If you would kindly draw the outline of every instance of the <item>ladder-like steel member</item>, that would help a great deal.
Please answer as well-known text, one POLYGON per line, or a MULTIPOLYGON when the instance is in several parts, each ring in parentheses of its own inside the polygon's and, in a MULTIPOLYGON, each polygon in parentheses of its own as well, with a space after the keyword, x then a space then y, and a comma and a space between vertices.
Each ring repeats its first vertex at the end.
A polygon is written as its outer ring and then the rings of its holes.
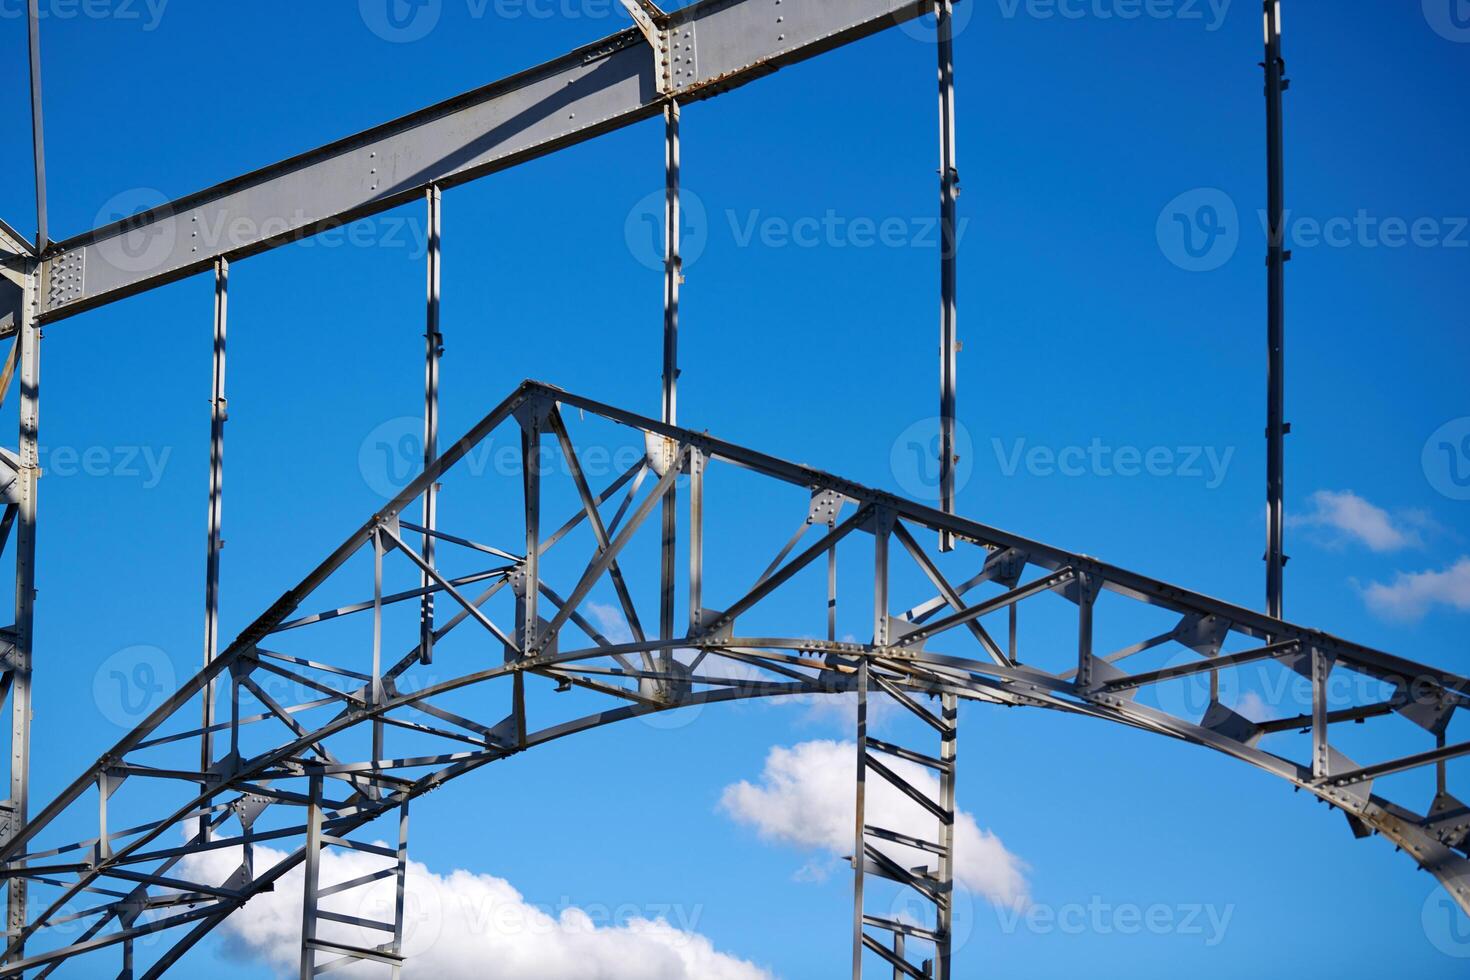
POLYGON ((323 774, 312 775, 307 822, 303 891, 303 929, 301 951, 300 980, 307 980, 359 961, 383 965, 392 980, 400 979, 403 960, 405 892, 407 868, 409 800, 406 795, 398 807, 398 842, 396 848, 352 839, 330 833, 346 806, 334 807, 323 795, 323 774), (384 858, 390 862, 384 868, 325 886, 321 883, 321 856, 330 847, 352 850, 384 858), (364 890, 381 880, 392 878, 396 886, 389 916, 380 920, 361 913, 371 910, 358 907, 355 914, 325 907, 324 900, 340 895, 356 893, 361 901, 364 890), (384 942, 363 946, 338 937, 323 923, 384 935, 384 942))
POLYGON ((951 980, 951 952, 953 924, 955 796, 958 702, 954 693, 937 694, 937 713, 864 662, 858 670, 856 817, 855 821, 853 978, 861 980, 866 950, 891 965, 893 979, 951 980), (882 692, 924 723, 938 737, 939 753, 927 754, 868 735, 868 699, 873 690, 882 692), (933 818, 935 830, 933 838, 918 837, 868 822, 866 785, 870 774, 876 775, 933 818), (865 879, 872 876, 896 883, 921 905, 933 907, 933 918, 917 922, 910 916, 871 914, 866 909, 865 879), (916 764, 934 773, 938 780, 939 798, 903 775, 893 760, 916 764), (914 938, 934 953, 914 964, 908 944, 914 938), (916 866, 908 866, 908 855, 923 855, 927 860, 916 866))

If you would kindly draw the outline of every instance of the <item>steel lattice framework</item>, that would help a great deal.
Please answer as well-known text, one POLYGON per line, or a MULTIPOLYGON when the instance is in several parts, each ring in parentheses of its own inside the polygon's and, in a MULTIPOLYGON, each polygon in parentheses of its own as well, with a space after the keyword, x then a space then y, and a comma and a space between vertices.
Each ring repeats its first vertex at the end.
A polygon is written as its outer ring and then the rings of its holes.
POLYGON ((130 945, 142 935, 169 933, 169 946, 142 976, 157 977, 231 912, 305 861, 308 916, 302 976, 342 956, 398 967, 402 918, 376 921, 320 907, 316 855, 329 845, 382 854, 384 876, 402 874, 409 802, 452 779, 545 743, 643 714, 740 699, 852 691, 895 700, 935 729, 938 752, 869 738, 859 720, 859 780, 889 779, 933 818, 934 837, 920 838, 868 823, 858 807, 858 941, 908 976, 947 976, 958 700, 1057 710, 1110 721, 1211 748, 1286 780, 1343 811, 1359 834, 1382 833, 1437 877, 1463 907, 1470 907, 1466 812, 1443 790, 1424 813, 1374 794, 1375 779, 1437 765, 1470 749, 1442 740, 1452 714, 1470 704, 1470 680, 1279 620, 715 439, 528 381, 235 639, 200 673, 73 783, 0 851, 6 875, 24 878, 46 902, 10 947, 31 950, 0 973, 48 972, 69 957, 130 945), (1216 699, 1196 718, 1150 706, 1144 693, 1203 674, 1220 679, 1262 663, 1311 679, 1312 709, 1301 716, 1258 725, 1216 699), (431 531, 409 519, 476 447, 510 433, 518 462, 490 493, 477 484, 475 518, 431 531), (749 588, 715 596, 705 588, 704 524, 734 520, 749 541, 769 540, 775 557, 749 588), (1362 765, 1333 747, 1334 726, 1400 716, 1426 731, 1425 751, 1362 765), (587 480, 578 446, 582 430, 613 423, 644 457, 599 489, 587 480), (872 642, 838 641, 835 567, 844 548, 873 563, 853 602, 872 611, 872 642), (886 918, 863 909, 862 882, 875 876, 896 881, 936 907, 927 925, 886 918), (759 521, 738 505, 722 514, 705 496, 739 480, 739 499, 779 490, 796 533, 759 521), (1031 615, 1065 623, 1070 640, 1019 662, 1014 622, 1031 615), (1372 703, 1330 706, 1326 686, 1334 670, 1373 679, 1388 695, 1372 703), (182 764, 206 732, 198 723, 204 691, 219 689, 225 716, 208 728, 220 749, 205 769, 182 764), (688 603, 674 636, 646 636, 637 598, 672 605, 678 591, 688 603), (613 643, 582 612, 594 593, 614 598, 634 639, 613 643), (225 848, 241 860, 225 880, 191 878, 188 856, 225 848), (121 830, 108 823, 110 801, 131 790, 159 817, 121 830), (931 596, 898 613, 889 594, 904 567, 928 584, 931 596), (653 513, 670 504, 682 483, 685 535, 674 550, 653 513), (397 814, 404 837, 398 848, 376 846, 357 834, 381 816, 397 814), (894 757, 931 768, 943 778, 937 800, 891 766, 894 757), (1305 727, 1311 731, 1301 758, 1264 749, 1262 739, 1305 727), (81 814, 98 825, 89 838, 53 845, 42 839, 81 814), (542 523, 542 504, 558 488, 580 504, 558 524, 542 523), (454 613, 420 638, 422 600, 431 595, 454 613), (770 634, 768 623, 825 621, 826 636, 770 634), (574 687, 601 704, 585 714, 561 702, 574 687), (483 544, 472 529, 515 526, 513 537, 483 544), (352 618, 367 624, 352 643, 329 629, 352 618), (254 844, 287 849, 268 867, 252 859, 254 844), (932 973, 905 958, 903 938, 934 961, 932 973), (1137 633, 1139 610, 1170 624, 1159 632, 1137 633), (271 693, 273 679, 306 696, 285 704, 271 693), (1173 654, 1161 668, 1128 671, 1130 662, 1173 654), (429 585, 389 591, 392 580, 422 575, 429 585), (341 931, 379 935, 374 944, 343 938, 341 931), (938 552, 941 534, 959 545, 953 556, 938 552), (438 542, 437 566, 422 558, 430 541, 438 542), (358 587, 359 601, 332 603, 358 587))
POLYGON ((349 965, 399 975, 403 964, 409 803, 455 778, 551 741, 653 713, 752 699, 839 694, 856 696, 853 978, 875 963, 896 977, 951 979, 959 702, 1053 709, 1202 745, 1275 775, 1342 811, 1356 836, 1385 835, 1470 911, 1470 810, 1449 792, 1447 763, 1470 752, 1446 736, 1470 694, 1469 679, 1292 624, 1282 619, 1284 374, 1282 95, 1286 88, 1277 0, 1264 0, 1268 180, 1267 613, 1261 614, 954 515, 957 265, 954 71, 951 0, 703 0, 667 13, 649 0, 622 0, 635 25, 528 71, 62 243, 48 238, 37 0, 29 2, 38 231, 34 244, 0 222, 0 337, 15 337, 0 375, 0 401, 18 378, 19 452, 0 451, 0 549, 15 536, 15 624, 0 633, 0 694, 11 702, 10 798, 0 805, 0 875, 7 888, 7 943, 0 975, 46 977, 70 962, 119 956, 123 978, 160 976, 230 914, 301 867, 303 979, 349 965), (682 107, 933 12, 939 100, 940 328, 939 508, 927 507, 676 425, 680 285, 680 132, 682 107), (41 326, 206 270, 215 276, 214 341, 203 669, 35 816, 28 802, 36 540, 41 326), (231 262, 420 199, 429 217, 423 473, 231 642, 219 647, 229 277, 231 262), (528 381, 447 450, 439 451, 440 217, 443 190, 639 121, 664 118, 665 234, 661 417, 657 421, 528 381), (1246 673, 1301 679, 1308 691, 1300 716, 1261 722, 1237 713, 1227 692, 1246 673), (929 744, 878 739, 868 727, 870 700, 890 701, 929 744), (867 785, 889 783, 918 818, 898 828, 869 818, 867 785), (324 881, 321 855, 347 848, 379 863, 348 881, 324 881), (396 897, 379 913, 341 904, 384 881, 396 897), (918 902, 919 916, 872 910, 883 890, 918 902), (513 449, 488 477, 469 462, 495 444, 513 449), (738 534, 706 565, 706 525, 738 534), (623 637, 589 619, 592 602, 616 611, 623 637), (630 465, 603 472, 610 448, 632 449, 630 465), (1207 701, 1195 711, 1179 690, 1207 682, 1207 701), (1389 800, 1420 788, 1434 781, 1428 805, 1389 800), (1355 677, 1347 699, 1329 685, 1355 677), (1423 744, 1401 751, 1405 730, 1423 744))

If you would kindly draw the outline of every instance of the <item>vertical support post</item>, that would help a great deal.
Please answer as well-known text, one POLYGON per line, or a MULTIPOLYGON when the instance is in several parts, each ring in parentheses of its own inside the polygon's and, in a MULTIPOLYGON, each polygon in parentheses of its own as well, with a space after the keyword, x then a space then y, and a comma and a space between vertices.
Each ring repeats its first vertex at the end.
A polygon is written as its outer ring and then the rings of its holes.
POLYGON ((886 646, 889 642, 889 549, 891 530, 894 518, 892 512, 879 508, 873 516, 875 558, 874 577, 874 638, 873 643, 875 647, 886 646))
POLYGON ((524 584, 518 600, 522 654, 529 656, 534 654, 539 643, 538 598, 539 585, 540 449, 540 419, 537 413, 521 419, 521 435, 523 466, 523 494, 526 541, 525 561, 523 566, 524 584))
MULTIPOLYGON (((526 539, 521 588, 517 596, 518 635, 523 657, 535 656, 539 648, 539 582, 541 470, 540 442, 543 414, 539 404, 520 416, 523 480, 523 498, 526 539)), ((513 678, 512 713, 515 723, 517 744, 524 749, 527 736, 527 728, 524 672, 517 672, 513 678)))
MULTIPOLYGON (((955 512, 957 342, 957 198, 959 191, 959 176, 955 159, 955 122, 952 6, 951 0, 935 0, 938 61, 940 170, 941 281, 940 468, 940 507, 947 515, 955 512)), ((940 550, 946 552, 954 549, 954 535, 947 530, 940 533, 940 550)))
POLYGON ((1008 625, 1008 645, 1007 654, 1012 663, 1018 663, 1018 603, 1013 603, 1009 606, 1008 625))
POLYGON ((690 447, 690 507, 689 542, 690 556, 689 579, 689 634, 694 635, 701 626, 704 532, 704 481, 706 462, 705 454, 698 447, 690 447))
MULTIPOLYGON (((384 537, 381 528, 375 527, 372 535, 374 584, 372 626, 372 664, 370 702, 374 707, 381 704, 384 698, 384 687, 382 681, 382 637, 384 537)), ((372 724, 372 760, 376 761, 384 758, 384 726, 380 715, 375 715, 372 724)))
MULTIPOLYGON (((408 852, 409 800, 405 799, 400 808, 399 823, 399 841, 397 850, 395 874, 396 882, 393 938, 391 952, 396 957, 401 957, 403 953, 405 898, 408 852)), ((393 963, 391 974, 392 980, 399 980, 401 973, 401 961, 393 963)))
POLYGON ((1285 239, 1283 132, 1283 94, 1289 85, 1281 52, 1280 0, 1263 0, 1267 155, 1268 271, 1267 486, 1267 611, 1274 619, 1283 617, 1284 538, 1284 437, 1290 428, 1284 419, 1284 267, 1290 256, 1285 239))
POLYGON ((1327 684, 1332 665, 1325 651, 1318 647, 1312 647, 1310 652, 1312 680, 1312 765, 1313 777, 1317 779, 1326 778, 1330 773, 1327 684))
MULTIPOLYGON (((228 404, 226 394, 226 364, 229 264, 224 257, 215 262, 215 286, 213 324, 210 457, 207 529, 204 639, 203 662, 206 668, 214 661, 218 650, 220 554, 223 545, 222 530, 222 498, 224 431, 228 416, 228 404)), ((213 725, 216 715, 217 682, 210 682, 202 691, 202 731, 200 743, 200 772, 208 772, 214 761, 213 725)), ((201 842, 208 842, 210 834, 210 823, 208 814, 201 814, 198 823, 198 836, 201 842)), ((201 792, 208 791, 208 781, 200 783, 201 792)))
MULTIPOLYGON (((14 834, 24 828, 28 815, 32 669, 36 581, 37 499, 40 473, 38 453, 40 357, 41 331, 36 319, 40 283, 34 266, 26 275, 18 338, 20 349, 19 500, 17 516, 14 643, 11 700, 10 819, 14 834)), ((26 881, 18 876, 9 880, 7 900, 7 928, 14 936, 24 928, 27 920, 26 881)), ((23 951, 17 947, 13 959, 23 958, 23 951)))
POLYGON ((44 142, 44 129, 39 22, 39 0, 28 0, 28 38, 31 105, 37 223, 36 249, 38 254, 44 254, 49 244, 46 174, 44 142))
MULTIPOLYGON (((431 185, 427 192, 427 208, 428 222, 425 403, 423 443, 424 463, 426 471, 437 457, 439 414, 439 362, 444 348, 440 326, 441 246, 441 189, 436 185, 431 185)), ((420 662, 426 665, 432 661, 435 623, 434 594, 427 591, 421 599, 420 662)), ((434 482, 426 486, 423 497, 423 525, 430 533, 436 529, 438 484, 434 482)), ((435 542, 432 534, 426 533, 423 538, 422 556, 426 565, 433 567, 435 542)), ((427 590, 432 584, 427 572, 421 572, 421 586, 427 590)))
MULTIPOLYGON (((661 419, 668 424, 676 424, 677 413, 679 297, 682 276, 680 180, 680 108, 677 100, 669 99, 664 105, 666 190, 665 201, 665 242, 664 323, 661 419)), ((677 495, 675 486, 671 484, 664 498, 661 511, 662 541, 660 622, 660 639, 672 639, 674 632, 674 584, 677 525, 677 495)), ((665 665, 672 657, 672 651, 662 650, 658 657, 665 665)))
POLYGON ((946 816, 939 828, 941 852, 937 868, 940 887, 940 900, 936 905, 936 935, 935 980, 952 980, 952 961, 954 850, 954 819, 956 811, 958 700, 954 693, 940 694, 943 724, 940 759, 945 765, 940 774, 940 807, 946 816))
POLYGON ((671 99, 664 105, 664 118, 666 126, 665 151, 666 181, 665 226, 664 327, 662 385, 662 421, 671 425, 676 424, 678 368, 677 364, 679 307, 679 296, 682 279, 680 182, 680 108, 677 100, 671 99))
POLYGON ((1078 661, 1076 684, 1080 689, 1087 690, 1093 686, 1093 664, 1094 602, 1096 594, 1091 573, 1079 572, 1076 577, 1075 584, 1079 612, 1078 635, 1078 661))
MULTIPOLYGON (((660 613, 660 638, 664 640, 672 639, 674 635, 675 601, 675 573, 677 538, 677 494, 676 481, 670 483, 662 501, 661 518, 661 590, 660 613)), ((672 650, 664 649, 659 652, 659 659, 667 671, 667 664, 672 658, 672 650)), ((681 454, 674 452, 669 462, 669 466, 679 466, 681 454)))
POLYGON ((111 848, 109 839, 107 810, 110 793, 110 775, 104 770, 98 774, 96 781, 99 805, 99 831, 97 843, 94 850, 94 859, 99 862, 107 860, 111 857, 111 848))
POLYGON ((869 677, 869 661, 864 657, 859 664, 857 672, 856 772, 855 793, 855 832, 853 860, 854 882, 852 980, 861 980, 864 945, 864 888, 866 857, 865 830, 866 825, 865 806, 867 760, 867 716, 869 677))
MULTIPOLYGON (((867 719, 870 665, 865 656, 858 666, 856 753, 855 838, 853 859, 854 885, 852 980, 861 980, 864 949, 864 882, 866 871, 866 780, 868 748, 867 719)), ((873 516, 874 551, 873 616, 874 647, 886 646, 889 641, 889 547, 893 514, 880 508, 873 516)))
MULTIPOLYGON (((837 545, 835 541, 828 549, 827 560, 827 638, 829 642, 836 642, 837 586, 837 545)), ((828 520, 829 533, 835 526, 835 520, 828 520)))
POLYGON ((309 800, 307 810, 304 868, 302 938, 299 980, 315 980, 315 948, 323 817, 322 808, 322 774, 316 773, 310 777, 309 800))

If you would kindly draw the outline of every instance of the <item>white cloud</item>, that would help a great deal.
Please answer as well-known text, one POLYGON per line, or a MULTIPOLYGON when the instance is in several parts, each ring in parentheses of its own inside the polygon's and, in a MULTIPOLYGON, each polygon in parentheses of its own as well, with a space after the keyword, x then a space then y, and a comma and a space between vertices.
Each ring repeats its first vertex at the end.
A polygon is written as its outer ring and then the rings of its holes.
POLYGON ((595 624, 606 638, 614 644, 623 644, 632 642, 633 636, 621 609, 613 606, 590 600, 586 605, 595 624))
POLYGON ((1394 516, 1351 491, 1318 490, 1310 496, 1312 509, 1304 514, 1290 516, 1289 523, 1294 526, 1323 528, 1336 533, 1337 541, 1354 540, 1377 552, 1388 552, 1423 545, 1418 532, 1409 524, 1418 523, 1411 515, 1394 516))
MULTIPOLYGON (((742 781, 724 788, 720 807, 736 821, 755 828, 763 839, 844 856, 854 849, 854 784, 856 760, 854 743, 819 740, 770 750, 758 784, 742 781)), ((1024 863, 1005 848, 997 836, 979 827, 972 814, 960 810, 955 823, 955 882, 1001 905, 1020 906, 1028 899, 1024 863)), ((870 772, 867 781, 867 823, 921 838, 937 841, 938 822, 879 775, 870 772)), ((883 758, 884 763, 933 799, 938 799, 939 780, 925 768, 902 760, 883 758)), ((886 844, 884 849, 908 868, 935 861, 932 854, 900 846, 886 844)), ((800 874, 810 878, 815 865, 808 863, 800 874)))
POLYGON ((1248 691, 1236 701, 1233 709, 1239 714, 1249 720, 1258 723, 1271 720, 1276 716, 1273 709, 1257 691, 1248 691))
POLYGON ((1387 619, 1409 621, 1420 619, 1435 605, 1445 605, 1460 611, 1470 611, 1470 556, 1465 556, 1445 570, 1410 573, 1399 572, 1391 584, 1371 583, 1363 591, 1365 601, 1372 611, 1387 619))
MULTIPOLYGON (((420 863, 410 861, 406 881, 405 918, 405 979, 474 980, 489 975, 539 980, 771 980, 771 974, 755 965, 716 951, 709 940, 692 930, 699 918, 700 906, 649 907, 640 918, 625 908, 599 909, 591 906, 543 909, 530 904, 504 879, 460 869, 439 876, 420 863)), ((300 866, 283 876, 273 892, 258 895, 219 928, 231 950, 268 966, 282 976, 295 976, 299 967, 303 873, 300 866)), ((322 908, 377 921, 392 920, 395 882, 391 877, 323 899, 322 908)), ((325 887, 388 867, 390 859, 360 852, 329 849, 322 853, 321 884, 325 887)), ((224 881, 241 861, 238 847, 188 856, 184 876, 204 881, 224 881)), ((362 947, 378 945, 390 938, 386 933, 322 921, 317 936, 362 947)), ((358 964, 333 973, 345 977, 381 977, 384 967, 358 964)), ((256 847, 256 868, 267 868, 284 857, 280 851, 256 847)))

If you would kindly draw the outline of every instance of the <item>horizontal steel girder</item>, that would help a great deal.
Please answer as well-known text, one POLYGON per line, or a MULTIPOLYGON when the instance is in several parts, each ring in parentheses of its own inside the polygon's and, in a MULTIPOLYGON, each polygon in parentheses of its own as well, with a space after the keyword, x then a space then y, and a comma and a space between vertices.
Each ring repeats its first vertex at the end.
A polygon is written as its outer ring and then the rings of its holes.
POLYGON ((683 103, 713 96, 825 51, 918 17, 933 5, 913 0, 791 0, 778 6, 766 0, 702 0, 672 13, 656 35, 664 49, 658 52, 635 26, 531 69, 363 132, 62 242, 50 251, 42 320, 53 320, 208 269, 216 259, 245 257, 420 198, 431 184, 449 188, 660 113, 670 98, 683 103))
MULTIPOLYGON (((144 976, 158 976, 222 920, 304 861, 310 779, 326 782, 325 832, 338 842, 444 782, 553 740, 652 713, 751 698, 853 691, 859 675, 902 703, 952 695, 974 702, 1053 709, 1117 723, 1207 747, 1279 777, 1343 811, 1355 830, 1380 832, 1434 874, 1461 908, 1470 908, 1465 807, 1441 789, 1431 805, 1408 808, 1374 792, 1374 779, 1386 773, 1441 766, 1470 747, 1443 744, 1448 722, 1470 698, 1468 679, 1298 626, 683 428, 668 425, 539 383, 526 381, 225 649, 0 848, 0 876, 24 878, 42 902, 10 950, 27 958, 0 967, 0 977, 42 969, 155 932, 178 931, 144 976), (686 468, 701 475, 688 492, 703 521, 731 513, 702 499, 702 486, 740 478, 797 500, 800 533, 747 591, 714 590, 703 574, 706 605, 682 637, 613 642, 581 614, 583 602, 614 584, 629 610, 658 591, 658 505, 686 468), (1123 669, 1129 657, 1170 645, 1225 672, 1266 665, 1312 678, 1311 758, 1295 758, 1259 747, 1273 733, 1213 699, 1200 718, 1139 703, 1139 692, 1201 671, 1123 669), (910 581, 929 582, 940 595, 896 616, 890 610, 886 572, 871 582, 877 620, 872 643, 813 639, 792 622, 784 635, 746 635, 739 626, 790 615, 802 576, 834 550, 892 533, 903 545, 882 553, 881 568, 912 560, 910 581), (434 566, 425 566, 410 535, 423 531, 401 519, 486 439, 509 446, 522 428, 521 474, 494 473, 500 484, 472 486, 476 505, 522 520, 535 562, 513 541, 479 544, 468 529, 440 527, 434 566), (378 671, 363 646, 312 631, 347 616, 371 617, 378 637, 387 611, 427 591, 441 593, 434 662, 421 663, 416 615, 413 647, 378 671), (1429 751, 1363 767, 1331 747, 1331 725, 1397 713, 1439 739, 1429 751), (265 710, 218 721, 216 741, 228 745, 206 773, 172 767, 166 752, 199 739, 197 701, 204 687, 220 678, 254 694, 265 710), (983 620, 1032 610, 1076 624, 1076 645, 1060 666, 997 651, 983 620), (640 462, 599 491, 588 486, 575 437, 593 425, 619 434, 642 452, 640 462), (302 609, 320 591, 341 595, 366 550, 425 587, 385 593, 379 579, 371 602, 302 609), (286 849, 281 860, 220 880, 197 880, 187 859, 203 849, 258 844, 286 849), (1323 681, 1334 668, 1367 676, 1393 692, 1382 704, 1329 709, 1323 681), (1094 621, 1107 622, 1121 604, 1130 637, 1146 611, 1178 625, 1107 654, 1093 653, 1094 621), (577 503, 572 518, 548 535, 522 496, 539 500, 543 485, 577 503), (958 548, 945 562, 971 562, 972 576, 953 584, 919 542, 950 531, 958 548), (110 797, 94 839, 54 839, 99 811, 90 796, 101 785, 110 797), (522 482, 542 433, 567 465, 522 482), (106 822, 132 791, 151 818, 117 831, 106 822), (79 937, 74 908, 97 891, 115 898, 94 906, 79 937), (265 691, 271 680, 287 680, 303 697, 285 704, 265 691), (455 661, 444 638, 458 628, 475 643, 455 661), (537 594, 545 611, 527 631, 525 595, 537 594), (211 823, 210 839, 180 839, 204 814, 211 823), (489 604, 516 594, 514 625, 489 604), (443 572, 455 557, 484 563, 473 571, 443 572), (574 688, 582 699, 570 714, 558 698, 574 688), (474 687, 473 709, 452 697, 474 687)), ((741 524, 744 540, 781 543, 788 529, 741 524)))

